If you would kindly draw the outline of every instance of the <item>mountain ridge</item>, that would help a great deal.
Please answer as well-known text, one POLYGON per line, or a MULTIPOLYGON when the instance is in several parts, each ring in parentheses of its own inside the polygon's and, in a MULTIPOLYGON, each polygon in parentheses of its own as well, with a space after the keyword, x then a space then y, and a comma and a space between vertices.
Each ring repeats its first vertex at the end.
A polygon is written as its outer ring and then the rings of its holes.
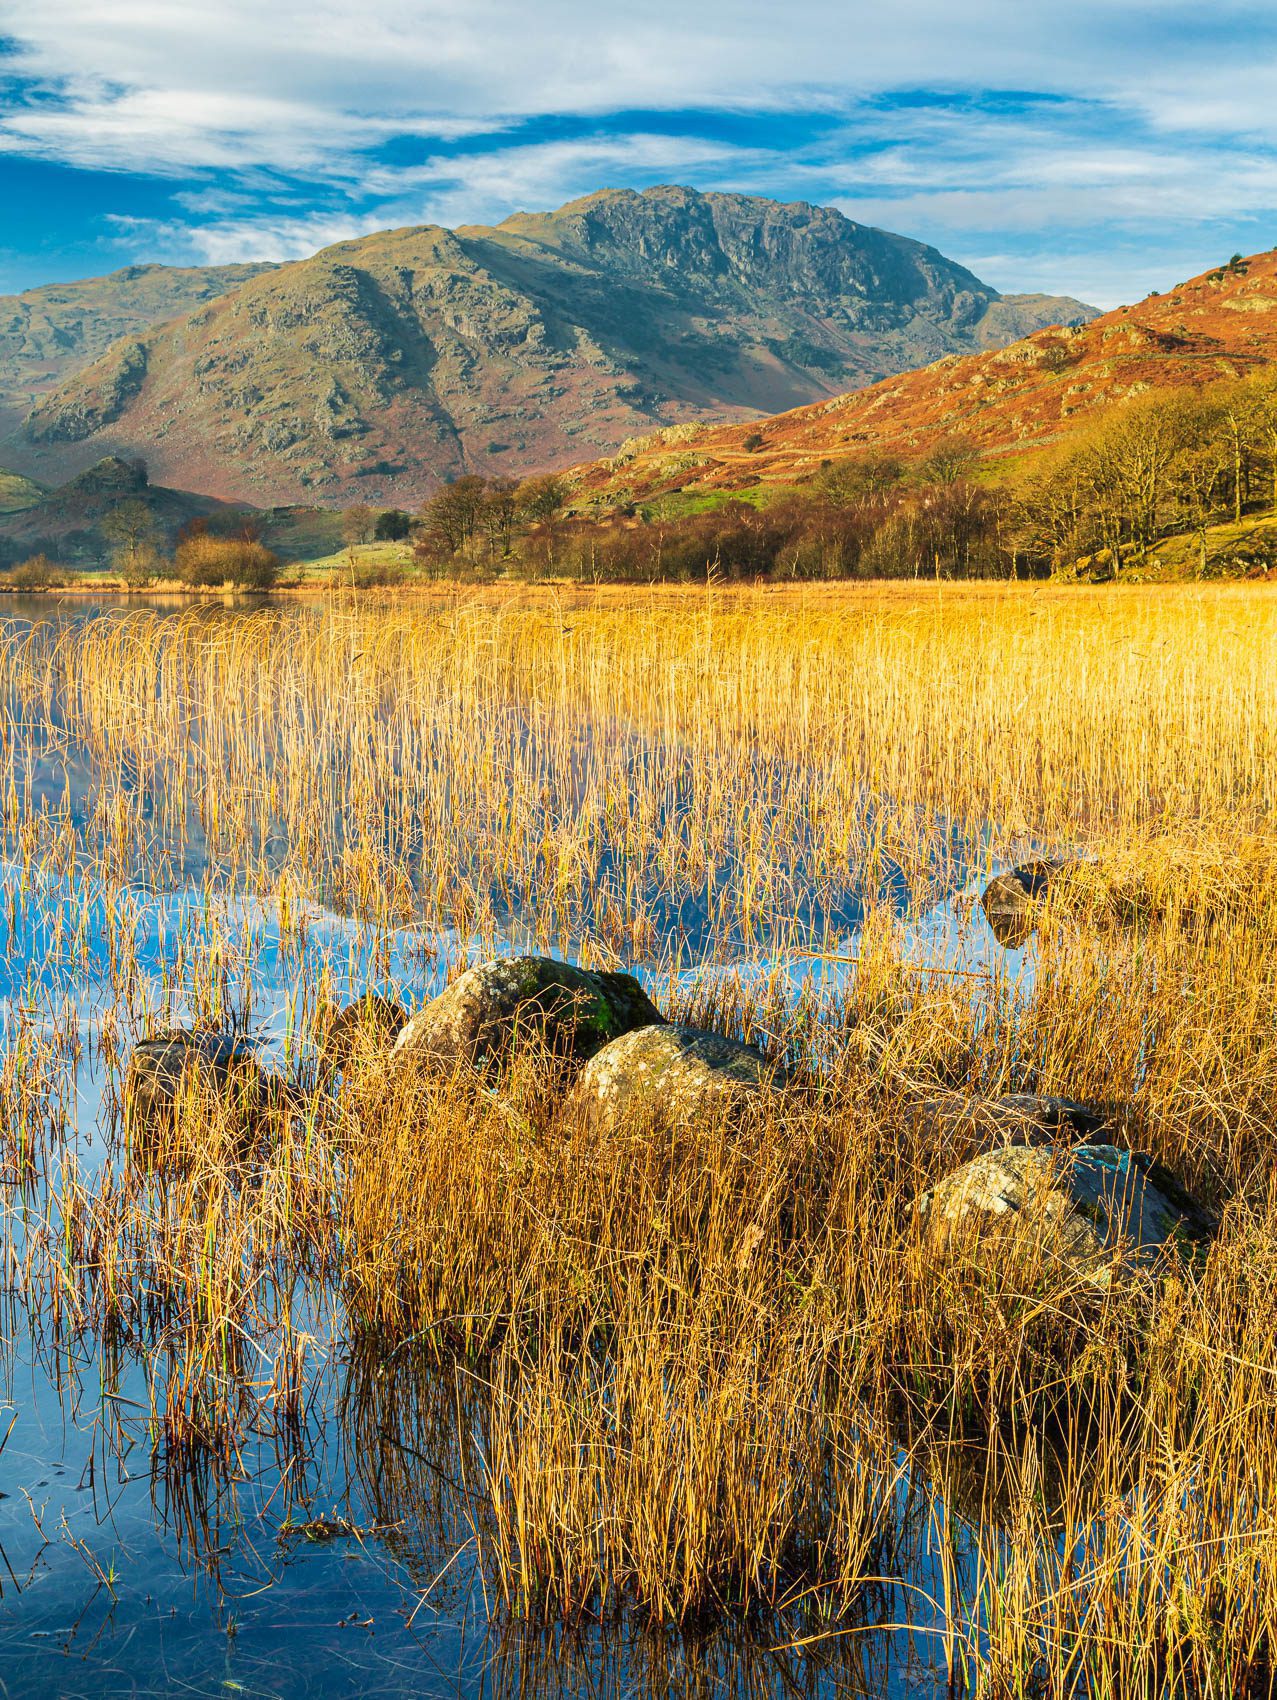
POLYGON ((65 477, 105 454, 146 457, 158 477, 226 500, 419 501, 445 478, 467 471, 521 475, 614 450, 632 435, 667 426, 755 416, 843 391, 933 357, 1062 317, 1085 319, 1094 311, 1069 298, 1004 296, 925 244, 856 224, 832 209, 667 186, 644 191, 602 190, 550 213, 518 213, 497 226, 407 227, 335 244, 309 259, 264 269, 181 314, 116 340, 89 365, 44 393, 0 450, 0 461, 20 472, 65 477))

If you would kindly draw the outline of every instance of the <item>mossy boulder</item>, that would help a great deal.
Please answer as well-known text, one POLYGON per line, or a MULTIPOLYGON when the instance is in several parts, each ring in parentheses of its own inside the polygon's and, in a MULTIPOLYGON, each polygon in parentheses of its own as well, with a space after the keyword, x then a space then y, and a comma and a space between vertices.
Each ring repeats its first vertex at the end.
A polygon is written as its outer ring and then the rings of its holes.
POLYGON ((400 1003, 370 990, 344 1007, 329 1004, 321 1010, 317 1021, 318 1043, 321 1070, 326 1076, 345 1069, 360 1052, 381 1046, 389 1050, 407 1023, 409 1015, 400 1003))
POLYGON ((582 1063, 613 1040, 637 1027, 663 1023, 663 1018, 633 975, 586 969, 543 956, 526 955, 487 962, 468 970, 408 1021, 396 1040, 396 1050, 443 1065, 503 1063, 519 1040, 528 1037, 560 1057, 582 1063))
POLYGON ((1149 1157, 1103 1143, 1072 1147, 1011 1145, 976 1157, 940 1181, 919 1203, 932 1235, 939 1242, 957 1241, 995 1256, 997 1246, 1031 1223, 1046 1254, 1096 1286, 1108 1287, 1118 1266, 1126 1274, 1152 1268, 1168 1256, 1182 1254, 1209 1239, 1215 1224, 1207 1212, 1149 1157))
POLYGON ((593 1131, 608 1133, 627 1123, 648 1122, 677 1126, 757 1108, 768 1091, 784 1082, 783 1073, 754 1047, 724 1036, 679 1024, 642 1027, 615 1040, 599 1051, 583 1068, 568 1104, 593 1131))

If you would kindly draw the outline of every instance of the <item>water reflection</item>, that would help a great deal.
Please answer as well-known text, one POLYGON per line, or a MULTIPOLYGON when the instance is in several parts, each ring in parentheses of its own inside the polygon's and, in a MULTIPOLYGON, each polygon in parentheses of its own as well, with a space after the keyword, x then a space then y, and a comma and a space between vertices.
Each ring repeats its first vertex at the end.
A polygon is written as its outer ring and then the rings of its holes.
MULTIPOLYGON (((351 1354, 338 1298, 328 1281, 299 1275, 281 1292, 274 1338, 227 1338, 206 1403, 177 1341, 79 1332, 72 1310, 25 1286, 24 1251, 51 1196, 102 1169, 117 1146, 122 1069, 133 1042, 158 1021, 197 1022, 212 1015, 254 1043, 266 1065, 289 1074, 314 1063, 310 1034, 320 992, 341 1002, 369 987, 414 1006, 433 992, 464 947, 458 934, 371 928, 337 887, 285 911, 219 867, 197 794, 172 774, 124 766, 105 777, 52 703, 43 717, 9 708, 9 773, 34 816, 61 816, 79 836, 67 861, 34 866, 13 847, 0 868, 0 1013, 8 1056, 21 1060, 8 1085, 9 1126, 27 1128, 27 1149, 6 1141, 1 1179, 6 1267, 3 1335, 0 1482, 0 1691, 29 1695, 564 1695, 829 1695, 940 1692, 947 1683, 930 1489, 904 1482, 890 1549, 851 1613, 831 1618, 817 1595, 772 1619, 671 1632, 628 1613, 546 1629, 518 1620, 485 1560, 485 1394, 482 1379, 405 1351, 388 1361, 351 1354), (83 852, 114 798, 125 798, 138 831, 130 881, 104 884, 83 852), (211 1420, 228 1424, 224 1445, 195 1444, 189 1437, 211 1420)), ((853 969, 868 900, 852 868, 841 886, 808 880, 802 838, 793 845, 793 911, 782 918, 785 946, 770 958, 715 928, 719 896, 736 871, 725 861, 701 890, 652 893, 644 972, 651 982, 673 965, 685 988, 769 981, 795 1003, 834 996, 853 969)), ((955 831, 940 857, 956 885, 918 916, 915 881, 890 866, 873 897, 895 907, 916 960, 938 974, 1016 973, 1025 959, 1003 957, 971 903, 984 849, 955 831)), ((573 755, 575 784, 588 786, 592 736, 621 736, 637 772, 648 755, 634 728, 583 729, 573 755)), ((530 941, 517 892, 492 888, 490 905, 506 949, 530 941)), ((591 933, 624 870, 606 851, 580 926, 591 933)), ((287 855, 279 820, 262 804, 253 842, 265 868, 287 855)), ((15 623, 76 622, 99 611, 83 605, 55 612, 7 607, 15 623)), ((745 753, 763 808, 776 778, 763 756, 745 753)), ((504 733, 511 753, 525 753, 532 731, 513 711, 504 733)))

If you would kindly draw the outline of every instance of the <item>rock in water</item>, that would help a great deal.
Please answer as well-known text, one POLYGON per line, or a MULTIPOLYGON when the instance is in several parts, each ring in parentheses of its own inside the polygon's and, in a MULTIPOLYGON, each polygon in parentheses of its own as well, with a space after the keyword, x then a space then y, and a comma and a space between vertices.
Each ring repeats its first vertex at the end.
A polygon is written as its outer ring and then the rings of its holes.
POLYGON ((126 1119, 131 1125, 152 1126, 172 1116, 181 1093, 198 1079, 222 1097, 231 1092, 242 1094, 246 1109, 264 1107, 269 1096, 268 1081, 257 1063, 253 1047, 247 1041, 224 1033, 172 1029, 143 1039, 134 1048, 125 1079, 124 1100, 126 1119))
POLYGON ((936 1237, 990 1242, 1029 1216, 1040 1223, 1052 1253, 1096 1285, 1109 1286, 1120 1247, 1126 1270, 1150 1268, 1166 1252, 1180 1252, 1207 1238, 1214 1227, 1206 1212, 1144 1154, 1127 1152, 1110 1145, 1094 1144, 1071 1148, 1011 1146, 976 1157, 946 1177, 919 1203, 936 1237))
POLYGON ((997 941, 1006 948, 1018 948, 1028 941, 1036 926, 1034 907, 1046 896, 1050 882, 1068 865, 1060 859, 1030 861, 992 879, 981 896, 981 905, 997 941))
POLYGON ((556 1055, 584 1061, 621 1034, 665 1020, 633 976, 623 973, 589 970, 538 955, 494 960, 468 970, 409 1020, 396 1040, 396 1049, 445 1064, 503 1062, 519 1036, 533 1036, 556 1055))
POLYGON ((1112 1118, 1100 1107, 1063 1097, 1029 1094, 1009 1094, 994 1100, 974 1100, 955 1095, 924 1100, 917 1105, 915 1114, 922 1126, 936 1137, 971 1143, 986 1151, 1013 1145, 1037 1146, 1070 1142, 1092 1142, 1111 1126, 1112 1118))
POLYGON ((569 1103, 593 1131, 610 1132, 625 1122, 644 1118, 666 1124, 685 1124, 700 1117, 719 1115, 729 1106, 747 1110, 770 1086, 783 1084, 783 1074, 753 1047, 720 1035, 687 1026, 665 1024, 643 1027, 618 1038, 596 1053, 583 1068, 569 1103))
POLYGON ((342 1009, 330 1004, 320 1015, 318 1044, 321 1070, 327 1076, 346 1068, 360 1049, 381 1042, 389 1050, 408 1021, 407 1013, 399 1003, 376 992, 367 992, 342 1009))

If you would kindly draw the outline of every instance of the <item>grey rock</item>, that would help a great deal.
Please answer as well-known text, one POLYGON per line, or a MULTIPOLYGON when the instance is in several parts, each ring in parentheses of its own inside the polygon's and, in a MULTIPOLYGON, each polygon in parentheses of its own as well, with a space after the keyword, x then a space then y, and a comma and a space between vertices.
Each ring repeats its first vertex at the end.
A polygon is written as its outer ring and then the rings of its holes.
POLYGON ((665 1024, 641 1028, 609 1043, 584 1066, 568 1105, 593 1131, 610 1132, 626 1122, 646 1119, 666 1125, 682 1125, 703 1118, 721 1115, 728 1109, 747 1111, 772 1087, 784 1084, 784 1075, 753 1046, 689 1026, 665 1024))
POLYGON ((1101 1143, 1070 1148, 1010 1146, 978 1156, 943 1179, 919 1204, 934 1236, 943 1240, 956 1237, 993 1246, 998 1236, 1031 1217, 1046 1235, 1052 1255, 1096 1286, 1109 1287, 1120 1254, 1123 1273, 1150 1269, 1168 1255, 1181 1254, 1208 1237, 1214 1226, 1205 1210, 1146 1156, 1101 1143))
POLYGON ((663 1023, 663 1018, 633 975, 585 969, 546 957, 528 955, 491 961, 468 970, 408 1021, 396 1040, 396 1050, 445 1065, 499 1063, 505 1061, 518 1037, 530 1036, 560 1057, 584 1061, 617 1037, 639 1027, 663 1023))
POLYGON ((388 1051, 407 1023, 407 1012, 398 1002, 374 992, 367 992, 341 1009, 332 1004, 320 1014, 318 1045, 322 1072, 329 1075, 346 1068, 361 1049, 372 1044, 382 1043, 388 1051))
POLYGON ((145 1037, 134 1048, 125 1077, 124 1100, 126 1119, 131 1126, 152 1126, 173 1115, 179 1097, 197 1078, 220 1096, 232 1091, 242 1095, 246 1109, 263 1109, 270 1095, 268 1081, 257 1062, 252 1045, 233 1035, 173 1028, 145 1037))
POLYGON ((923 1127, 941 1139, 973 1143, 984 1151, 1011 1145, 1036 1146, 1068 1142, 1091 1143, 1112 1126, 1112 1118, 1102 1107, 1055 1095, 1011 1094, 992 1100, 975 1100, 956 1095, 921 1100, 914 1113, 923 1127))
POLYGON ((980 899, 982 908, 997 941, 1006 948, 1019 948, 1030 938, 1036 927, 1035 907, 1046 897, 1050 884, 1069 865, 1060 859, 1035 859, 998 875, 987 886, 980 899))

